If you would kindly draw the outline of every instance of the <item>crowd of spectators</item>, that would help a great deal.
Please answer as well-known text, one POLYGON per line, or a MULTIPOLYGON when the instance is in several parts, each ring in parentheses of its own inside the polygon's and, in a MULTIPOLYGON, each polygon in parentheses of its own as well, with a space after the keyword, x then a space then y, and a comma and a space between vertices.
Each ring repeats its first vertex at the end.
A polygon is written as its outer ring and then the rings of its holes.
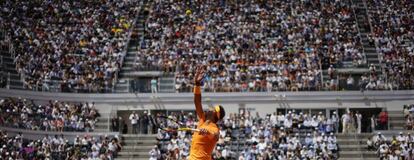
MULTIPOLYGON (((338 126, 338 116, 326 117, 321 113, 317 114, 299 113, 290 111, 286 114, 278 113, 269 114, 264 117, 250 115, 250 112, 238 114, 231 114, 224 119, 219 125, 221 129, 219 139, 213 153, 214 159, 316 159, 320 158, 325 159, 338 159, 338 147, 335 134, 338 126)), ((165 132, 160 129, 156 135, 160 143, 149 152, 153 160, 160 159, 183 159, 189 155, 191 136, 191 132, 165 132)), ((180 114, 170 115, 170 117, 179 121, 188 126, 196 126, 196 119, 191 113, 185 114, 180 114)))
POLYGON ((88 132, 93 131, 99 114, 95 108, 94 103, 70 103, 55 101, 50 101, 46 104, 36 104, 33 100, 29 100, 20 98, 7 98, 0 101, 0 125, 8 127, 21 128, 32 130, 58 131, 61 132, 65 131, 88 132))
MULTIPOLYGON (((383 72, 394 89, 414 89, 414 56, 414 25, 413 27, 414 19, 414 9, 410 0, 395 1, 389 0, 380 1, 374 0, 368 0, 368 7, 370 16, 370 20, 373 30, 371 35, 369 36, 371 43, 375 44, 378 52, 382 58, 381 61, 385 66, 383 72)), ((372 80, 376 82, 376 79, 372 80)))
POLYGON ((121 59, 123 58, 131 26, 138 7, 136 0, 124 0, 120 1, 6 1, 0 4, 0 22, 12 39, 16 54, 15 61, 17 70, 22 76, 24 83, 24 88, 36 90, 47 90, 56 85, 61 91, 68 92, 104 92, 109 90, 113 85, 115 77, 120 68, 121 59))
POLYGON ((405 121, 405 128, 408 130, 414 130, 414 104, 410 104, 412 105, 404 105, 403 107, 403 111, 406 123, 405 121))
POLYGON ((98 160, 96 159, 105 160, 113 159, 115 157, 122 147, 119 142, 119 138, 116 136, 112 138, 106 136, 94 137, 86 135, 82 136, 78 136, 73 140, 69 140, 62 135, 57 135, 53 136, 47 135, 42 139, 34 140, 25 139, 24 134, 19 134, 15 136, 9 136, 6 131, 0 131, 0 151, 1 159, 7 160, 22 159, 61 159, 98 160))
POLYGON ((357 65, 364 63, 356 24, 350 3, 346 1, 195 1, 156 1, 149 11, 146 30, 146 38, 141 44, 141 49, 137 56, 137 69, 148 68, 158 68, 166 72, 173 71, 180 71, 176 76, 176 90, 180 92, 191 90, 190 78, 192 78, 195 64, 206 64, 209 74, 206 78, 205 89, 212 91, 263 91, 286 90, 317 90, 321 88, 321 65, 340 67, 343 61, 352 61, 357 65))
POLYGON ((369 138, 368 137, 367 143, 368 149, 371 150, 376 151, 380 160, 397 160, 401 159, 406 160, 410 160, 414 158, 413 151, 413 147, 414 139, 409 132, 405 135, 401 131, 398 136, 394 135, 390 138, 385 136, 380 132, 377 133, 377 134, 369 138))

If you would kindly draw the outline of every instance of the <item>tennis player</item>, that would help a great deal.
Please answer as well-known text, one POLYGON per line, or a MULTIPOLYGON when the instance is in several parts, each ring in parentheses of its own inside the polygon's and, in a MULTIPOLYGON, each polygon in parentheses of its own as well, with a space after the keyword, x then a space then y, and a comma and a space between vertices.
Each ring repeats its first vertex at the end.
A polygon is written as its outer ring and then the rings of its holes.
POLYGON ((217 124, 218 121, 222 120, 225 115, 225 112, 222 106, 219 105, 214 107, 210 107, 208 111, 203 111, 202 107, 201 94, 201 83, 204 77, 205 72, 203 67, 197 67, 195 77, 194 97, 194 101, 198 118, 198 122, 197 129, 199 129, 199 132, 194 132, 192 136, 192 140, 190 152, 189 160, 212 160, 212 153, 219 138, 219 128, 217 124))

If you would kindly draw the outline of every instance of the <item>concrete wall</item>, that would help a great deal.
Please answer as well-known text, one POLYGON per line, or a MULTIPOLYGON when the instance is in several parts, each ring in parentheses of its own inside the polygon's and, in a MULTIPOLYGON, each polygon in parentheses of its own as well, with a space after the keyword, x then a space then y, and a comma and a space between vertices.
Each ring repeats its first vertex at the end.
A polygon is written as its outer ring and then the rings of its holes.
MULTIPOLYGON (((253 108, 261 114, 270 113, 274 112, 278 108, 370 108, 384 108, 387 110, 393 110, 398 111, 402 110, 402 105, 407 104, 414 103, 414 91, 367 91, 363 93, 358 91, 344 91, 340 92, 332 91, 326 91, 324 92, 283 92, 227 93, 203 93, 203 102, 204 106, 218 104, 222 104, 226 109, 228 113, 238 111, 239 107, 253 108)), ((189 110, 194 109, 193 98, 193 93, 159 93, 153 96, 151 93, 141 94, 124 93, 118 94, 85 94, 63 93, 38 92, 19 90, 14 90, 0 89, 0 97, 19 97, 31 99, 41 102, 45 102, 51 99, 55 99, 63 101, 84 102, 95 102, 99 110, 103 113, 107 113, 116 112, 116 110, 150 110, 154 109, 161 110, 165 109, 182 110, 189 110)))

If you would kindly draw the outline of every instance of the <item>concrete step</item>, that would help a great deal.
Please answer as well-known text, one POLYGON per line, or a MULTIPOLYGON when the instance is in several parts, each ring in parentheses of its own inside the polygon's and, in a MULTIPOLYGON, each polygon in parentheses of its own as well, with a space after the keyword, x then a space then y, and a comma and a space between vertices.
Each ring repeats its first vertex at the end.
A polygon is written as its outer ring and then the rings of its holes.
POLYGON ((377 160, 380 158, 343 158, 341 157, 337 160, 377 160))
POLYGON ((337 143, 341 146, 346 145, 356 145, 365 144, 366 142, 366 140, 361 139, 357 139, 357 140, 353 138, 348 138, 350 139, 337 139, 337 143))
POLYGON ((152 146, 156 144, 157 144, 158 141, 156 139, 150 140, 138 140, 124 139, 122 142, 126 145, 124 146, 129 145, 129 146, 133 145, 131 146, 136 145, 145 145, 152 146))
POLYGON ((395 120, 391 119, 390 122, 390 124, 394 124, 395 125, 396 124, 403 125, 407 122, 404 120, 395 120))
POLYGON ((390 114, 401 114, 402 116, 403 112, 403 110, 402 112, 403 108, 401 105, 401 110, 389 110, 387 111, 389 115, 390 114))
POLYGON ((367 146, 361 145, 357 145, 353 144, 351 145, 339 145, 340 151, 360 151, 358 150, 364 151, 368 151, 366 147, 367 146))
POLYGON ((122 134, 121 138, 122 136, 125 139, 142 140, 153 140, 157 138, 157 135, 155 134, 122 134))
POLYGON ((388 117, 390 121, 396 120, 397 121, 405 121, 405 117, 402 115, 400 116, 396 116, 388 117))
POLYGON ((147 160, 150 158, 134 158, 136 157, 132 158, 117 158, 119 157, 115 158, 115 160, 147 160))
POLYGON ((109 132, 109 129, 105 128, 106 129, 100 128, 95 128, 93 132, 109 132))
POLYGON ((392 126, 391 129, 394 130, 404 130, 406 129, 402 126, 392 126))
POLYGON ((360 158, 362 153, 362 155, 364 159, 367 158, 375 158, 378 156, 374 153, 376 152, 370 151, 340 151, 339 153, 340 157, 345 158, 360 158))
POLYGON ((143 146, 141 145, 138 146, 138 145, 134 146, 124 146, 122 147, 122 151, 129 152, 149 152, 152 148, 153 150, 154 145, 143 146))
POLYGON ((117 159, 120 158, 124 158, 133 159, 138 158, 149 159, 150 155, 149 157, 149 152, 139 152, 141 153, 133 152, 122 152, 122 151, 118 153, 118 155, 117 159))

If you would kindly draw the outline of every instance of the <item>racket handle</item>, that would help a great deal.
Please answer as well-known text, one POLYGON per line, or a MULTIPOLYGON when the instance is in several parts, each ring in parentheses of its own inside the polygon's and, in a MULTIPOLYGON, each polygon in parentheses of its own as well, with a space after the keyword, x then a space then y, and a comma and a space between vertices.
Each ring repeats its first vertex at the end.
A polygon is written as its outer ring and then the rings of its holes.
POLYGON ((191 131, 197 132, 201 131, 198 129, 191 129, 191 131))

